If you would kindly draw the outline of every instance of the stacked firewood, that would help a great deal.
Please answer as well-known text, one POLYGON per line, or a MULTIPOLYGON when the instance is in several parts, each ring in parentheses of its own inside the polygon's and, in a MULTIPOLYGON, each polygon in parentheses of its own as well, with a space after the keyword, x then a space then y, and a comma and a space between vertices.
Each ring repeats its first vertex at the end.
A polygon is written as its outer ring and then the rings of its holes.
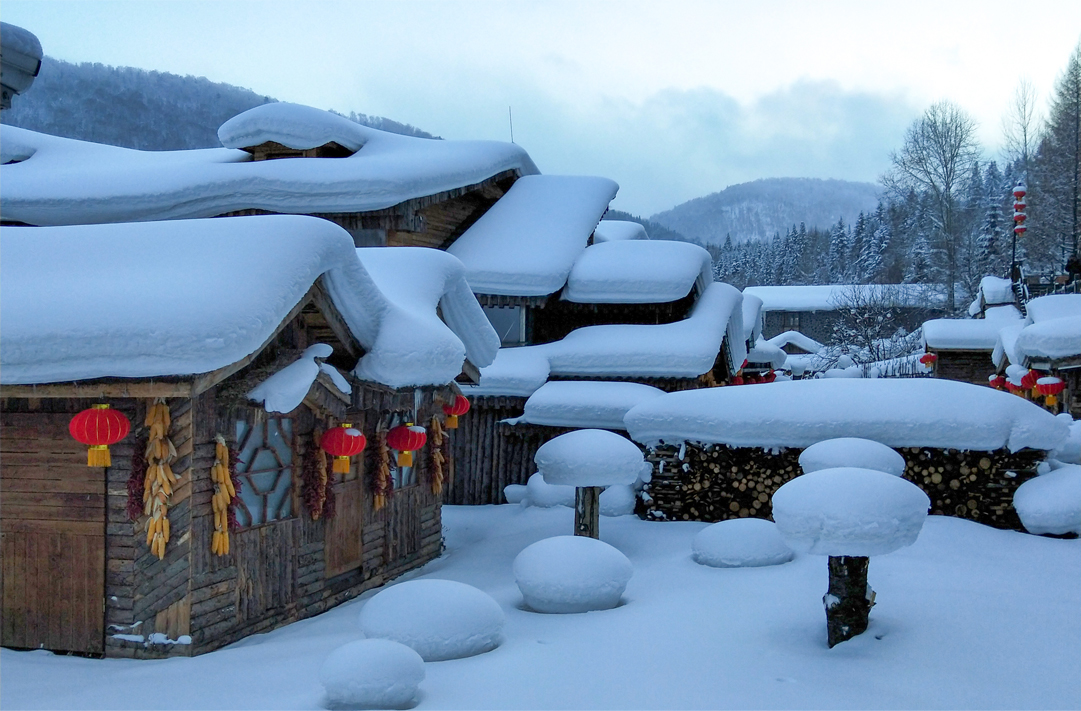
MULTIPOLYGON (((638 511, 640 516, 652 520, 690 520, 711 522, 742 517, 772 518, 772 494, 783 484, 802 473, 798 460, 801 449, 767 449, 718 445, 660 445, 649 450, 645 458, 653 464, 652 480, 644 489, 638 511)), ((1044 456, 1044 452, 1028 450, 1012 453, 1005 449, 990 452, 927 448, 904 448, 898 450, 907 461, 905 477, 922 488, 932 500, 931 513, 962 517, 998 528, 1023 530, 1011 502, 1018 485, 1035 476, 1035 466, 1044 456)))

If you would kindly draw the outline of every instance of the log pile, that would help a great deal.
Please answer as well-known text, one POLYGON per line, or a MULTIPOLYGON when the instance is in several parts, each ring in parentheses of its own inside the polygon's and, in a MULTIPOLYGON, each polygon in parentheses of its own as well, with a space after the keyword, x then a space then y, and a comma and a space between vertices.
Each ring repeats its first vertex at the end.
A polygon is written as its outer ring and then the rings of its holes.
MULTIPOLYGON (((766 450, 758 448, 692 444, 682 445, 663 444, 648 450, 646 458, 653 466, 652 480, 644 489, 637 511, 640 517, 650 520, 688 520, 712 522, 734 518, 754 517, 768 519, 772 517, 771 496, 781 485, 802 473, 798 463, 799 449, 766 450)), ((1035 476, 1035 465, 1045 457, 1042 451, 1026 450, 1013 453, 1004 448, 990 452, 929 448, 903 448, 897 451, 906 459, 906 478, 925 490, 932 502, 931 514, 961 517, 1001 529, 1024 530, 1012 505, 1013 495, 1020 484, 1035 476)))

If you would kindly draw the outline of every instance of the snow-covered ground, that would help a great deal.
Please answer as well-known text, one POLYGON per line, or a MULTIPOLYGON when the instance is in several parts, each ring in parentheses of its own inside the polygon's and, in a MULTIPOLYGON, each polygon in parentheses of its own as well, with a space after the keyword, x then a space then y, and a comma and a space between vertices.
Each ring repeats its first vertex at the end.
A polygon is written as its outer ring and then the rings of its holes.
MULTIPOLYGON (((466 582, 492 595, 506 614, 503 644, 493 651, 464 659, 427 663, 419 709, 888 708, 1079 708, 1081 702, 1081 543, 996 530, 956 518, 929 517, 915 545, 871 560, 869 581, 878 594, 868 633, 829 650, 821 599, 827 588, 826 558, 805 554, 777 567, 719 569, 696 564, 691 557, 692 539, 707 524, 645 522, 630 516, 602 520, 601 538, 627 555, 635 569, 619 608, 582 614, 550 615, 526 611, 511 566, 520 550, 540 539, 572 532, 572 509, 505 506, 443 508, 447 553, 406 578, 426 577, 466 582)), ((318 671, 331 650, 361 637, 358 613, 373 592, 326 613, 197 658, 156 661, 98 660, 2 650, 0 704, 5 709, 28 708, 190 709, 318 709, 326 702, 318 671)))

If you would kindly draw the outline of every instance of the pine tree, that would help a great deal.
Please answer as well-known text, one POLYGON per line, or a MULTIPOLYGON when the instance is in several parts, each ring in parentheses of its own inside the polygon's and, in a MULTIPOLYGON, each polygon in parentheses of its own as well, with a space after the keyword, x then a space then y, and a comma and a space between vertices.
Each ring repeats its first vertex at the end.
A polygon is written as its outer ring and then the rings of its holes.
POLYGON ((832 283, 842 283, 848 275, 848 237, 842 217, 830 231, 828 260, 829 264, 829 278, 832 283))

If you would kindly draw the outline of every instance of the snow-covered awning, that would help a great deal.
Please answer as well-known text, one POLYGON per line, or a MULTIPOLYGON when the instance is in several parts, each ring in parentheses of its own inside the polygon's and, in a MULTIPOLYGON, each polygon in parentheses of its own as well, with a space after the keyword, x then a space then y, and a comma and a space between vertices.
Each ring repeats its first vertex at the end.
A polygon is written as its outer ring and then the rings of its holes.
POLYGON ((989 451, 1005 447, 1014 452, 1026 447, 1051 451, 1066 441, 1067 425, 1036 404, 992 388, 942 379, 914 378, 890 379, 835 379, 780 382, 746 387, 722 387, 672 393, 634 407, 624 419, 631 437, 642 443, 696 441, 742 447, 807 447, 817 442, 838 437, 857 437, 873 440, 892 447, 933 447, 989 451))
POLYGON ((579 428, 625 429, 624 416, 632 408, 641 403, 664 395, 664 391, 654 387, 637 383, 615 382, 557 381, 547 383, 534 392, 525 403, 523 416, 517 419, 517 423, 579 428))
MULTIPOLYGON (((810 354, 816 354, 823 350, 826 346, 798 331, 786 331, 768 340, 768 343, 782 349, 790 344, 810 354)), ((744 298, 747 298, 746 293, 744 298)))
POLYGON ((706 290, 687 319, 669 324, 610 324, 578 328, 560 341, 540 345, 501 349, 492 365, 481 369, 481 382, 472 393, 488 395, 529 395, 542 385, 550 375, 637 378, 696 378, 712 368, 724 342, 728 342, 728 366, 731 372, 738 370, 747 356, 743 330, 740 292, 728 284, 713 282, 706 290))
POLYGON ((595 177, 535 175, 518 180, 507 193, 447 249, 465 264, 467 279, 475 293, 517 296, 542 296, 554 293, 563 287, 575 261, 586 247, 588 240, 618 189, 618 185, 610 179, 595 177))
POLYGON ((645 240, 649 239, 645 229, 640 223, 620 220, 602 220, 597 226, 594 232, 594 243, 599 243, 613 241, 636 240, 645 240))
MULTIPOLYGON (((64 225, 208 217, 248 208, 295 214, 361 212, 384 209, 417 198, 472 185, 511 169, 527 175, 539 172, 526 152, 517 145, 488 141, 448 141, 417 138, 388 133, 360 125, 344 126, 341 118, 326 114, 336 124, 325 134, 361 147, 352 156, 341 158, 252 161, 248 152, 228 148, 170 151, 141 151, 51 136, 6 125, 0 129, 0 180, 0 207, 5 219, 36 225, 64 225)), ((238 143, 301 131, 283 120, 276 134, 265 127, 238 143)), ((243 136, 249 114, 268 109, 259 107, 235 118, 237 134, 243 136)))
POLYGON ((587 303, 661 303, 675 301, 688 295, 696 285, 701 294, 713 280, 710 254, 706 250, 696 244, 664 240, 626 240, 595 244, 585 249, 574 262, 561 298, 572 302, 587 303))
POLYGON ((763 311, 833 311, 853 299, 881 301, 891 306, 924 307, 937 307, 942 305, 943 299, 940 289, 931 285, 915 284, 889 284, 885 285, 815 285, 793 286, 758 286, 745 288, 744 293, 763 299, 763 311))
POLYGON ((393 387, 450 383, 461 371, 467 349, 451 330, 421 309, 406 310, 387 298, 361 264, 348 232, 330 222, 310 216, 266 216, 63 227, 2 227, 3 258, 0 267, 0 381, 6 384, 47 383, 109 377, 139 378, 203 374, 237 362, 260 349, 310 289, 319 281, 358 343, 367 351, 358 365, 359 376, 393 387))

